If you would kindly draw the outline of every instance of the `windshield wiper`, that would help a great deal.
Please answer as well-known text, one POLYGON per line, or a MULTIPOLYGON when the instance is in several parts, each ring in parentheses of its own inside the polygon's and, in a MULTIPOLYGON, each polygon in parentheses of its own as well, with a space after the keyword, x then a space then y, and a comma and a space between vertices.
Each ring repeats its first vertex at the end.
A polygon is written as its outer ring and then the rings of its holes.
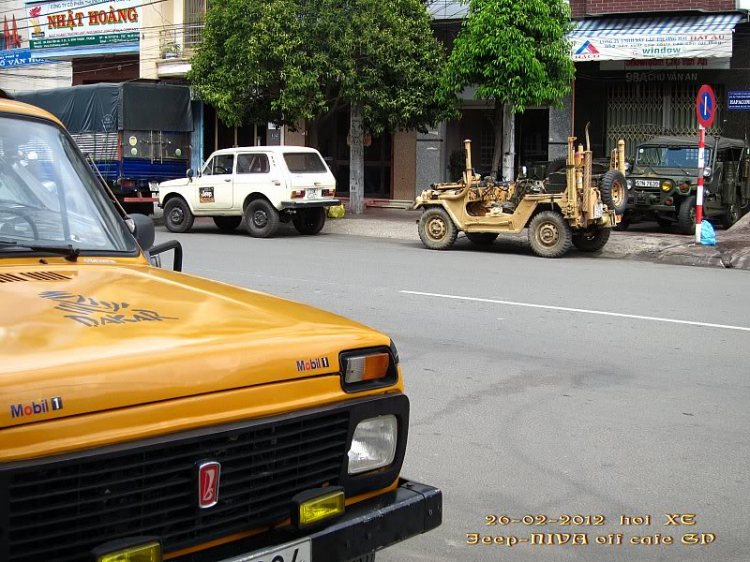
POLYGON ((654 175, 660 175, 659 172, 658 172, 650 165, 642 163, 636 163, 636 166, 642 167, 646 167, 650 169, 654 175))
POLYGON ((62 255, 69 261, 75 262, 80 254, 81 250, 74 247, 70 244, 66 246, 43 245, 20 243, 17 241, 5 239, 0 239, 0 248, 6 246, 24 248, 38 252, 45 252, 62 255))

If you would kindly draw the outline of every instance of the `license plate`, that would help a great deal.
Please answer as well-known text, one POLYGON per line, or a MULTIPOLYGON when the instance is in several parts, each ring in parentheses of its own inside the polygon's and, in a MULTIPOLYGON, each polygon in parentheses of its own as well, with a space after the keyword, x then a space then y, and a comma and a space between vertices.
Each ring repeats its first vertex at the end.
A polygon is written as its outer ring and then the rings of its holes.
POLYGON ((310 189, 306 191, 306 198, 309 199, 317 199, 318 196, 317 189, 310 189))
POLYGON ((159 182, 149 182, 149 190, 152 192, 158 192, 159 190, 159 182))
POLYGON ((596 203, 595 207, 594 208, 594 218, 597 219, 601 218, 603 215, 603 204, 601 203, 596 203))
POLYGON ((660 185, 660 181, 658 180, 635 180, 635 186, 640 187, 657 187, 657 189, 660 185))
POLYGON ((310 540, 304 540, 252 553, 221 561, 222 562, 311 562, 311 544, 310 540))

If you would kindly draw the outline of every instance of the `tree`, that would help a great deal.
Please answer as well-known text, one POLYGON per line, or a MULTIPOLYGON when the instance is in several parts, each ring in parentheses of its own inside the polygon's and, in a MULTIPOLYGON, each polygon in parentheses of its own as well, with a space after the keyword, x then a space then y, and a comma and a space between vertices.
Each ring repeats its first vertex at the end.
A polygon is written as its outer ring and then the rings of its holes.
POLYGON ((447 65, 445 88, 449 91, 459 93, 469 86, 476 86, 476 98, 494 101, 493 123, 495 139, 491 174, 496 177, 500 166, 500 155, 504 153, 502 172, 503 180, 514 179, 514 115, 525 111, 527 107, 538 105, 557 105, 564 96, 569 94, 574 72, 567 35, 571 29, 569 5, 563 0, 471 0, 468 13, 463 23, 447 65))
POLYGON ((269 121, 294 127, 303 120, 308 120, 310 135, 307 143, 316 146, 318 125, 340 107, 349 106, 351 115, 350 191, 353 212, 361 214, 363 207, 363 139, 365 130, 375 135, 405 129, 421 129, 450 115, 453 107, 451 97, 439 90, 445 61, 442 48, 432 34, 429 15, 420 0, 216 0, 210 4, 203 39, 194 57, 189 78, 202 99, 215 107, 219 117, 230 126, 269 121))

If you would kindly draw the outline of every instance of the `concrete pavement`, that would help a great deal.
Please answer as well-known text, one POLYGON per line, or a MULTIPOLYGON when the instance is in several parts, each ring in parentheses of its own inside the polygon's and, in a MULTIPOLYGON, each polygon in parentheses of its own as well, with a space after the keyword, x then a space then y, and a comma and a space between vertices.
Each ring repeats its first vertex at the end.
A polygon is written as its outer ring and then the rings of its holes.
MULTIPOLYGON (((608 243, 598 257, 613 259, 629 259, 651 261, 670 264, 708 267, 750 269, 750 215, 747 215, 730 233, 719 229, 716 236, 719 242, 717 247, 695 246, 692 237, 674 233, 674 229, 665 231, 652 224, 636 225, 626 232, 614 232, 608 243)), ((363 215, 354 215, 348 211, 344 219, 328 219, 325 228, 325 233, 415 241, 419 240, 416 224, 422 211, 376 208, 368 208, 363 215)), ((531 254, 527 232, 516 235, 500 235, 492 248, 531 254)), ((212 225, 211 219, 197 219, 197 224, 212 225)), ((160 211, 155 216, 157 224, 163 224, 160 211)), ((579 253, 573 248, 572 253, 579 253)))
POLYGON ((404 475, 443 488, 445 495, 445 523, 438 530, 378 554, 379 562, 427 561, 598 562, 665 561, 745 562, 750 548, 746 529, 750 416, 746 350, 750 341, 750 272, 703 268, 687 268, 639 261, 600 259, 575 253, 563 261, 534 258, 523 244, 478 249, 461 239, 451 252, 430 252, 415 239, 358 237, 335 229, 350 227, 332 221, 321 236, 302 237, 289 227, 273 240, 254 240, 241 231, 222 235, 209 223, 198 223, 193 233, 176 236, 159 227, 157 241, 178 238, 185 247, 185 272, 276 294, 336 312, 390 333, 400 350, 413 415, 404 475), (686 531, 716 534, 714 545, 697 546, 466 546, 466 533, 527 537, 530 532, 557 533, 585 532, 592 542, 596 536, 621 533, 628 537, 660 534, 680 538, 686 530, 665 525, 665 513, 697 513, 697 524, 686 531), (487 526, 485 516, 490 515, 605 515, 603 526, 487 526), (653 515, 653 524, 641 528, 618 525, 619 515, 653 515))

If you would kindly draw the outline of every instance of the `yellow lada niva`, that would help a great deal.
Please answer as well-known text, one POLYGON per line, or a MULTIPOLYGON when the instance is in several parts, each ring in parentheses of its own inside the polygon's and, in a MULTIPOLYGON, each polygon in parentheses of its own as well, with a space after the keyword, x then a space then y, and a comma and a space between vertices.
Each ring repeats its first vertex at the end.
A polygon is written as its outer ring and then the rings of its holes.
POLYGON ((370 561, 379 549, 439 526, 443 496, 438 489, 399 478, 407 442, 409 411, 396 348, 387 336, 335 315, 281 299, 151 266, 158 254, 179 244, 154 246, 154 224, 145 216, 124 217, 57 119, 39 109, 0 98, 0 346, 0 561, 5 562, 215 562, 220 561, 291 562, 370 561))

